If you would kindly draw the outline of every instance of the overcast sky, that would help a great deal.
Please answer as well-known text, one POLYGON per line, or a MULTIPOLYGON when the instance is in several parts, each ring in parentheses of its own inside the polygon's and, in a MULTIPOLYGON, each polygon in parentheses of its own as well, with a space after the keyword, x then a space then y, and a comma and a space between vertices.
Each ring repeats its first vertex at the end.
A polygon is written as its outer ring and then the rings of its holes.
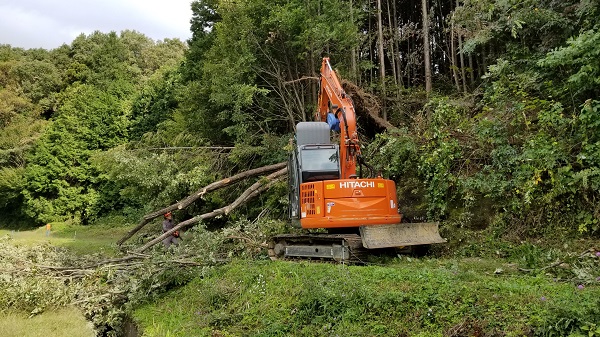
POLYGON ((192 0, 38 0, 0 0, 0 44, 9 44, 14 47, 55 49, 64 43, 69 44, 81 33, 89 34, 97 30, 106 33, 112 31, 119 32, 126 29, 135 30, 154 40, 161 40, 165 38, 178 38, 184 41, 191 36, 189 22, 192 15, 190 4, 192 0))

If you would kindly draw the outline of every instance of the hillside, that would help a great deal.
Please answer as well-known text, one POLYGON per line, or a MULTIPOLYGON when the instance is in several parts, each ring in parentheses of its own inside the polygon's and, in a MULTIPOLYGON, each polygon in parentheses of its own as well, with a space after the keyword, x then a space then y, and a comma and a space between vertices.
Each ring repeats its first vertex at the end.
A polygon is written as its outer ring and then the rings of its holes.
POLYGON ((134 315, 144 336, 415 336, 566 336, 572 333, 592 331, 592 336, 598 333, 598 296, 600 290, 597 285, 581 289, 569 284, 555 282, 542 276, 535 277, 518 274, 515 264, 489 259, 414 259, 403 257, 385 263, 366 266, 347 266, 316 263, 262 262, 239 261, 210 271, 182 287, 135 311, 134 315))

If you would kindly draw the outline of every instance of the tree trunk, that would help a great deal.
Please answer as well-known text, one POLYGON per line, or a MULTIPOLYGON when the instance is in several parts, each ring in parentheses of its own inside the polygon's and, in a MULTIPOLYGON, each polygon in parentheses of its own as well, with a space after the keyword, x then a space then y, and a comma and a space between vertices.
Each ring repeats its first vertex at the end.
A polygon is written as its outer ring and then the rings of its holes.
POLYGON ((393 18, 394 38, 396 54, 394 57, 396 58, 397 76, 397 81, 403 89, 404 85, 402 66, 401 58, 400 41, 399 43, 400 37, 398 34, 399 29, 397 17, 396 1, 392 0, 393 10, 393 18))
POLYGON ((487 63, 487 58, 486 47, 487 46, 483 45, 481 47, 481 61, 482 69, 480 73, 480 77, 484 75, 487 71, 488 66, 487 63))
POLYGON ((412 81, 411 74, 412 74, 411 69, 410 59, 411 49, 411 37, 410 35, 407 39, 407 54, 406 52, 407 58, 406 68, 407 82, 407 86, 409 87, 412 85, 410 84, 415 82, 413 81, 412 81))
POLYGON ((428 94, 432 91, 432 80, 431 69, 430 52, 429 29, 429 21, 427 5, 427 0, 422 0, 422 10, 423 32, 424 55, 425 71, 425 87, 428 94))
POLYGON ((474 78, 474 67, 472 53, 471 53, 468 55, 469 71, 470 87, 473 88, 474 86, 475 81, 474 78))
MULTIPOLYGON (((373 49, 371 37, 373 36, 372 33, 372 20, 371 15, 369 15, 368 24, 368 31, 367 36, 368 40, 369 56, 370 64, 375 64, 374 60, 373 59, 374 50, 373 49)), ((373 82, 373 72, 372 68, 374 67, 369 67, 368 74, 369 77, 368 80, 369 83, 373 82)))
POLYGON ((385 105, 386 98, 385 77, 385 61, 384 48, 383 29, 381 0, 377 0, 377 10, 378 32, 378 40, 379 62, 380 76, 381 84, 382 100, 383 104, 382 109, 383 120, 387 120, 387 113, 385 105))
MULTIPOLYGON (((451 25, 450 35, 451 49, 451 62, 452 72, 457 92, 460 92, 460 86, 458 76, 457 64, 456 55, 455 34, 454 24, 454 20, 452 20, 451 25)), ((454 16, 454 12, 452 15, 454 16)))
MULTIPOLYGON (((315 64, 314 49, 313 39, 310 39, 310 49, 308 61, 308 67, 310 76, 316 76, 315 64)), ((317 105, 318 95, 318 87, 316 83, 311 82, 309 85, 310 99, 309 106, 317 105)), ((310 0, 307 0, 307 5, 310 12, 310 0)), ((303 121, 306 121, 306 111, 303 114, 303 121)))
POLYGON ((389 58, 391 63, 391 67, 393 72, 393 77, 394 83, 397 87, 398 82, 397 79, 396 65, 395 50, 395 36, 394 31, 395 27, 393 27, 392 22, 391 12, 389 2, 391 0, 386 0, 387 11, 388 15, 388 28, 391 41, 389 41, 390 51, 391 58, 390 56, 389 58))
MULTIPOLYGON (((356 56, 357 58, 356 47, 352 45, 351 52, 351 80, 357 83, 359 83, 357 73, 358 73, 357 69, 356 56)), ((354 25, 353 6, 353 0, 350 0, 350 16, 351 24, 354 25)))
MULTIPOLYGON (((459 33, 458 36, 459 53, 460 59, 460 63, 462 82, 463 92, 465 93, 467 92, 466 85, 465 65, 464 58, 464 54, 462 48, 462 33, 459 33)), ((456 7, 460 6, 459 5, 459 0, 456 0, 456 7)))

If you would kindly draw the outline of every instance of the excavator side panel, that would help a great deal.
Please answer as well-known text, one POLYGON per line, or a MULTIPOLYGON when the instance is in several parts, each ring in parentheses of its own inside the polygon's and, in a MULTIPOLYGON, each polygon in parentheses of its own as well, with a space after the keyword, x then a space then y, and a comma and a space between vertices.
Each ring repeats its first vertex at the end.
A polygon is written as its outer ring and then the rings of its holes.
POLYGON ((301 211, 300 218, 302 228, 326 228, 357 227, 365 225, 392 224, 401 222, 401 216, 398 212, 395 193, 391 194, 387 184, 395 185, 391 180, 380 179, 351 179, 329 180, 304 183, 300 185, 300 207, 301 211))
POLYGON ((394 181, 377 178, 375 179, 346 179, 318 181, 300 184, 300 200, 301 210, 300 223, 302 228, 340 228, 359 227, 364 247, 370 249, 422 245, 447 242, 439 235, 439 223, 401 223, 401 214, 398 213, 394 181))

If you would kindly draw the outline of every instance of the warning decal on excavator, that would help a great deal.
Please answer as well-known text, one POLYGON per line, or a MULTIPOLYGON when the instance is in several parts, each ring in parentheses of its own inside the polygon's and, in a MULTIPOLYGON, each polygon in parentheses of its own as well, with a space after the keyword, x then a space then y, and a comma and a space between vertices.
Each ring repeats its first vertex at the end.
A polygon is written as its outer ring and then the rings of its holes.
POLYGON ((385 188, 385 184, 380 182, 381 183, 376 184, 378 185, 378 188, 385 188))
POLYGON ((335 184, 327 184, 326 187, 327 190, 330 190, 335 189, 335 184))
POLYGON ((336 205, 335 204, 334 202, 329 202, 325 205, 327 205, 327 209, 326 211, 327 213, 331 213, 331 208, 336 205))

